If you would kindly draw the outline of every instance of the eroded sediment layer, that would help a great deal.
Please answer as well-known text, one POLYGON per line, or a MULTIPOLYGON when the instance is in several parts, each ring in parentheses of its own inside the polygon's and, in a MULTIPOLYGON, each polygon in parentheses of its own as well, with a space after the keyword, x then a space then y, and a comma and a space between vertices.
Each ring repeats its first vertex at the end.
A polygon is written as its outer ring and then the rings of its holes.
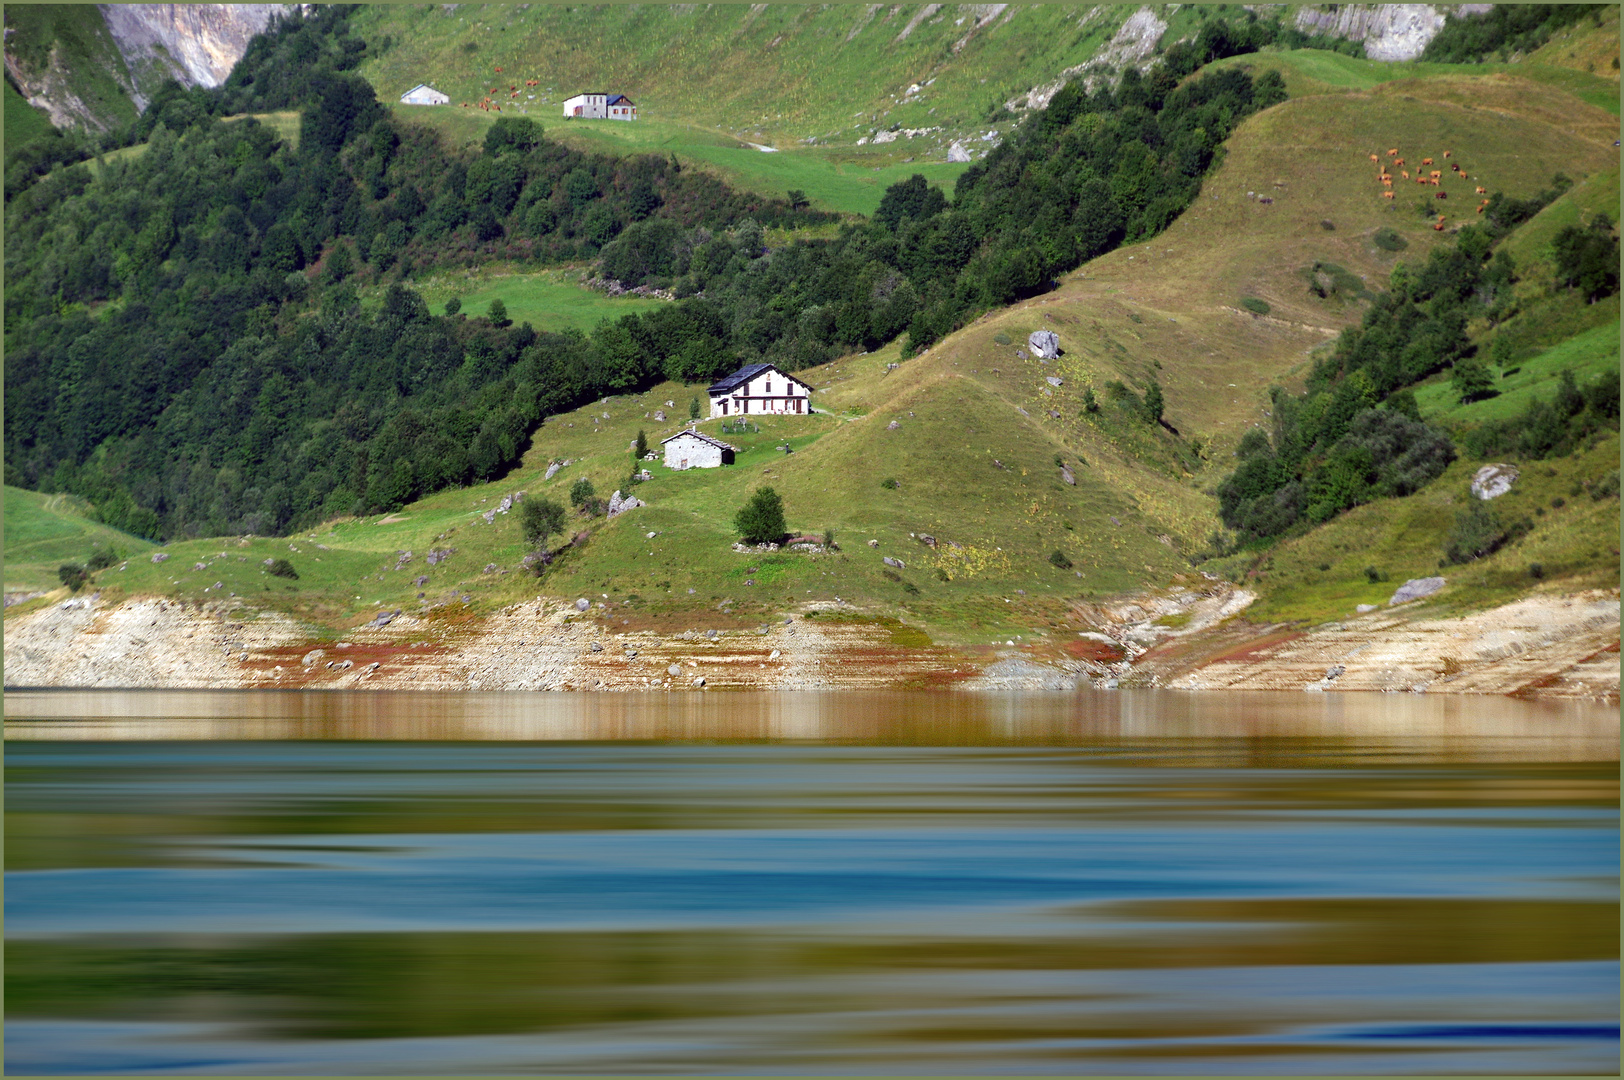
POLYGON ((1247 622, 1241 614, 1252 596, 1225 584, 1203 590, 1173 590, 1077 609, 1092 630, 1011 644, 964 648, 921 644, 900 625, 846 609, 797 610, 748 626, 729 616, 689 615, 685 624, 649 622, 603 604, 585 611, 550 599, 523 603, 483 618, 448 608, 351 630, 340 640, 321 636, 280 612, 250 612, 232 602, 197 604, 148 597, 105 606, 95 597, 73 599, 7 619, 5 639, 6 686, 495 690, 804 689, 932 687, 971 689, 1063 689, 1083 685, 1209 690, 1370 690, 1619 699, 1619 599, 1617 591, 1531 598, 1472 615, 1444 619, 1399 607, 1309 629, 1247 622))

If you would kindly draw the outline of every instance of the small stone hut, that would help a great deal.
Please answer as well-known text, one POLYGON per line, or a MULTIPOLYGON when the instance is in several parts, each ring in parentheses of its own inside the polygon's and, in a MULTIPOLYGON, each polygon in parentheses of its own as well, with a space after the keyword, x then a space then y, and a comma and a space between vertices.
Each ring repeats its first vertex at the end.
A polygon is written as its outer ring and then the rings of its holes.
POLYGON ((736 448, 715 438, 695 430, 685 430, 662 441, 665 466, 675 470, 686 470, 692 468, 710 468, 733 464, 736 448))

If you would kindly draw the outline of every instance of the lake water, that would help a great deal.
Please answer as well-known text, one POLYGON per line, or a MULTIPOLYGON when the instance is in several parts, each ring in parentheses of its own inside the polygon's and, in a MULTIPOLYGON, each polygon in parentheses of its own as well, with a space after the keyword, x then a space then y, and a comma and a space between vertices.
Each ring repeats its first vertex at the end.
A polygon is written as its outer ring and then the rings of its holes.
POLYGON ((6 1054, 9 1073, 311 1074, 382 1073, 1614 1073, 1619 1064, 1619 715, 1604 706, 1412 695, 974 694, 667 694, 641 695, 19 692, 6 695, 6 1054))

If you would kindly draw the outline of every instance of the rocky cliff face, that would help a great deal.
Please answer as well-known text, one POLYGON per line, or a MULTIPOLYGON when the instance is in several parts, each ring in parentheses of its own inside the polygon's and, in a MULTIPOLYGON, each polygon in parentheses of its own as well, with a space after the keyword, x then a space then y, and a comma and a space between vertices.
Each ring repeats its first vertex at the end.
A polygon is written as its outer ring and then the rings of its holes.
POLYGON ((287 4, 99 4, 108 28, 138 87, 133 95, 139 108, 145 105, 141 90, 149 91, 165 78, 171 77, 188 86, 216 86, 223 82, 254 36, 265 29, 274 15, 290 8, 287 4))
POLYGON ((1448 14, 1469 14, 1487 12, 1493 5, 1471 4, 1450 6, 1413 4, 1379 5, 1328 5, 1331 11, 1305 7, 1299 10, 1296 17, 1296 26, 1306 33, 1325 34, 1363 42, 1368 58, 1384 61, 1404 61, 1416 59, 1442 28, 1448 14))
POLYGON ((27 49, 19 49, 8 18, 5 59, 7 73, 31 105, 46 111, 55 126, 103 131, 122 123, 145 106, 156 88, 171 77, 186 86, 217 86, 226 78, 254 35, 265 29, 274 15, 292 7, 280 4, 99 4, 99 18, 71 20, 74 32, 64 33, 59 27, 53 40, 29 41, 27 49))

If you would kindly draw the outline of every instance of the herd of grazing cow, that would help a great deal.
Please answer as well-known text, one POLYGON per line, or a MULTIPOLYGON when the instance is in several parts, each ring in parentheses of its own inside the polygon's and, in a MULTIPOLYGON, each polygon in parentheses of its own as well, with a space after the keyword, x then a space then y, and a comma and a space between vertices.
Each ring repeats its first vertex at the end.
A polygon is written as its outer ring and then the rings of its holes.
MULTIPOLYGON (((501 108, 492 97, 488 96, 472 104, 465 102, 459 104, 461 108, 477 108, 488 112, 493 111, 500 112, 501 108)), ((508 91, 510 100, 519 97, 521 92, 517 84, 511 84, 508 91)), ((539 85, 539 80, 531 79, 524 82, 525 87, 535 87, 539 85)), ((496 95, 501 92, 499 86, 492 86, 489 91, 489 95, 496 95)), ((503 68, 498 66, 493 69, 497 73, 503 73, 503 68)))
MULTIPOLYGON (((1393 187, 1393 178, 1388 169, 1388 164, 1383 162, 1380 155, 1371 152, 1369 159, 1378 164, 1378 180, 1385 190, 1381 193, 1385 199, 1392 200, 1396 197, 1393 187)), ((1442 169, 1430 169, 1426 172, 1417 169, 1414 179, 1414 183, 1442 188, 1441 181, 1444 175, 1442 169)), ((1406 164, 1396 148, 1390 148, 1387 152, 1393 166, 1400 170, 1400 177, 1405 180, 1411 180, 1410 172, 1401 168, 1406 164)), ((1471 177, 1456 163, 1451 163, 1450 169, 1460 180, 1467 181, 1471 177)), ((1433 227, 1437 231, 1443 231, 1446 217, 1440 213, 1433 227)), ((1477 209, 1478 214, 1482 214, 1490 200, 1484 197, 1477 209)), ((1435 193, 1435 199, 1445 200, 1449 197, 1446 191, 1440 190, 1435 193)), ((1422 166, 1432 166, 1435 158, 1428 157, 1421 159, 1422 166)), ((1475 189, 1477 195, 1487 195, 1487 189, 1478 184, 1475 189)), ((1452 151, 1446 149, 1442 154, 1443 160, 1452 157, 1452 151)))

